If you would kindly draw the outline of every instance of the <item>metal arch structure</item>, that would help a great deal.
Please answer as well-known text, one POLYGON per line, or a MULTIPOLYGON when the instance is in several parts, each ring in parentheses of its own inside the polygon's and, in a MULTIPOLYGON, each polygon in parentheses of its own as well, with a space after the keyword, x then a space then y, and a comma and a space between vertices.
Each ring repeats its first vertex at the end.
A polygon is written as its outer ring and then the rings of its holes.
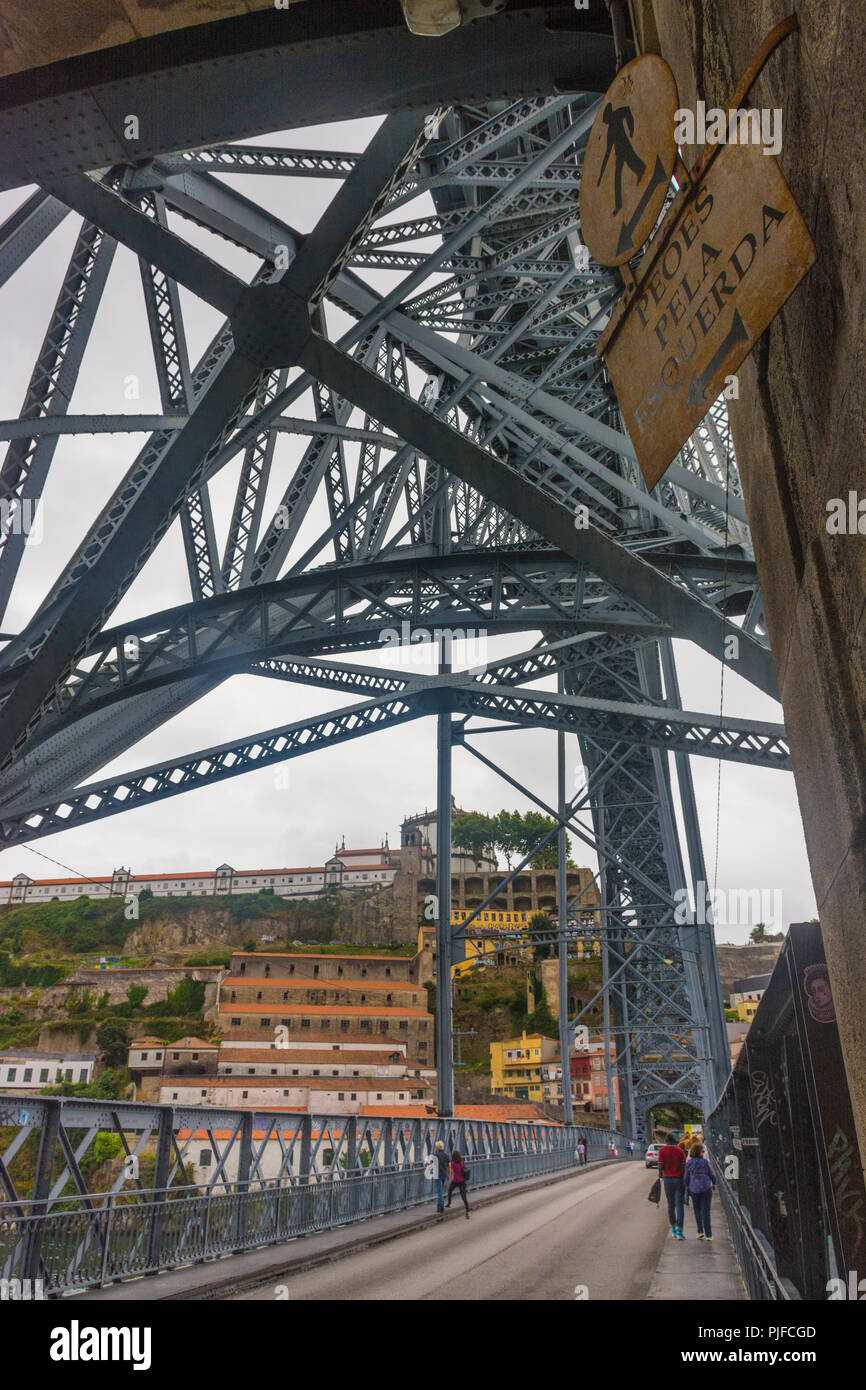
MULTIPOLYGON (((738 672, 768 694, 776 693, 746 519, 723 405, 715 406, 657 489, 647 494, 595 343, 618 292, 612 275, 582 251, 577 201, 582 151, 597 105, 592 89, 460 95, 461 63, 484 28, 479 23, 445 49, 440 91, 394 90, 379 65, 365 96, 371 110, 394 109, 361 155, 304 149, 296 131, 287 146, 226 143, 257 128, 220 129, 218 143, 113 151, 110 169, 87 155, 40 171, 41 185, 0 228, 0 275, 25 275, 28 255, 69 215, 81 223, 18 421, 2 422, 0 597, 12 594, 32 517, 63 439, 92 432, 148 432, 134 463, 27 624, 0 651, 0 847, 16 844, 428 714, 438 719, 439 808, 449 807, 452 746, 490 763, 479 747, 490 728, 550 728, 559 740, 576 733, 589 781, 570 797, 561 771, 556 807, 520 787, 597 854, 606 1027, 616 1058, 625 1131, 642 1138, 651 1097, 674 1093, 711 1107, 730 1069, 711 926, 679 921, 680 890, 706 878, 688 758, 695 753, 784 769, 789 759, 782 726, 682 711, 671 639, 688 639, 721 661, 736 650, 738 672), (100 781, 99 768, 238 672, 360 694, 361 701, 317 717, 100 781), (116 248, 137 255, 162 411, 157 416, 75 415, 68 409, 116 248), (526 652, 466 674, 443 667, 428 679, 352 661, 403 626, 435 632, 536 635, 526 652), (172 526, 181 530, 190 588, 173 608, 119 627, 111 622, 116 607, 172 526), (339 188, 312 233, 303 236, 268 209, 266 184, 240 193, 224 174, 339 179, 339 188), (188 360, 180 287, 218 311, 225 321, 197 363, 188 360), (190 223, 253 254, 258 268, 247 284, 183 235, 190 223), (208 486, 230 462, 241 462, 228 523, 215 517, 208 486), (352 323, 337 341, 327 333, 334 306, 352 323), (373 271, 397 273, 395 287, 382 293, 373 271), (307 534, 320 498, 323 523, 312 545, 307 534), (297 461, 286 460, 285 437, 297 438, 297 461), (556 676, 557 694, 536 685, 556 676)), ((439 990, 437 1045, 441 1113, 453 1113, 449 991, 439 990)), ((450 875, 439 881, 439 977, 461 953, 461 932, 450 935, 450 875)), ((570 29, 570 51, 610 67, 609 41, 570 29)), ((450 817, 440 812, 440 863, 449 864, 450 817)), ((280 128, 278 98, 257 129, 280 128)), ((562 882, 559 920, 569 915, 562 882)))

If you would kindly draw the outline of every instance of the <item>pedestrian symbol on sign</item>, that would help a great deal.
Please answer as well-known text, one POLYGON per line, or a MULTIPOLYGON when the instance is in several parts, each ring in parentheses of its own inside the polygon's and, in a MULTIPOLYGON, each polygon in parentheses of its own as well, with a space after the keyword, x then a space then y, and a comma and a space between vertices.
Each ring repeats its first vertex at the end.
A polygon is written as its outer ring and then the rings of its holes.
POLYGON ((588 141, 581 185, 581 236, 595 259, 603 265, 619 265, 635 255, 654 227, 668 188, 676 157, 673 120, 678 100, 676 84, 669 66, 657 55, 646 55, 627 64, 615 78, 598 109, 588 141))
POLYGON ((630 108, 625 105, 615 109, 609 101, 603 110, 603 119, 607 127, 607 146, 596 187, 600 186, 608 165, 610 154, 614 153, 614 198, 613 217, 622 209, 622 175, 624 164, 632 171, 638 183, 642 181, 646 168, 645 162, 637 154, 631 139, 634 133, 634 118, 630 108))

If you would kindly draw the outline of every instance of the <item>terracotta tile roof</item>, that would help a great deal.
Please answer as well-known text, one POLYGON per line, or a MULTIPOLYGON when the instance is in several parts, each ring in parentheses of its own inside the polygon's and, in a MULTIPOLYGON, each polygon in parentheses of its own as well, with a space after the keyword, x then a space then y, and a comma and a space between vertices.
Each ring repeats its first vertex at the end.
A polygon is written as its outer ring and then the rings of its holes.
POLYGON ((263 977, 254 977, 229 975, 223 981, 223 988, 234 988, 238 986, 258 987, 303 988, 313 989, 318 988, 357 990, 412 992, 420 993, 424 987, 410 980, 374 980, 364 979, 356 980, 337 977, 321 977, 292 975, 263 977))
POLYGON ((246 1077, 181 1076, 163 1078, 162 1089, 182 1090, 187 1088, 204 1089, 220 1088, 304 1090, 351 1091, 432 1091, 432 1084, 429 1080, 412 1078, 372 1077, 246 1077))
POLYGON ((165 1044, 166 1048, 178 1049, 181 1050, 194 1049, 217 1050, 219 1044, 206 1042, 203 1040, 194 1036, 187 1036, 165 1044))
POLYGON ((410 1105, 391 1106, 387 1105, 372 1105, 361 1103, 359 1114, 363 1116, 376 1117, 387 1117, 407 1119, 426 1118, 430 1117, 433 1112, 433 1107, 421 1103, 410 1105))
POLYGON ((269 1049, 237 1048, 226 1052, 224 1045, 220 1051, 219 1064, 254 1063, 272 1065, 278 1062, 283 1064, 308 1063, 327 1065, 347 1064, 394 1065, 391 1058, 398 1050, 339 1051, 324 1048, 316 1049, 269 1049))
MULTIPOLYGON (((82 886, 102 884, 111 884, 113 880, 111 876, 94 876, 84 879, 79 877, 29 880, 26 887, 53 886, 71 884, 82 886)), ((16 885, 11 881, 0 881, 0 888, 11 888, 16 885)))
POLYGON ((322 1015, 349 1015, 361 1017, 393 1016, 426 1018, 432 1017, 427 1010, 412 1006, 374 1005, 369 1006, 336 1004, 328 1005, 300 1004, 288 1003, 283 1001, 269 1004, 264 1001, 250 1004, 242 1003, 226 1003, 222 1000, 219 1005, 220 1015, 240 1014, 317 1016, 322 1015))
MULTIPOLYGON (((237 1028, 227 1029, 221 1040, 221 1050, 232 1049, 246 1042, 264 1041, 261 1030, 237 1028)), ((332 1045, 322 1039, 319 1047, 329 1050, 336 1049, 338 1042, 341 1050, 346 1044, 357 1043, 383 1045, 379 1039, 373 1039, 368 1032, 349 1031, 336 1034, 332 1045)), ((408 1039, 389 1036, 388 1047, 395 1049, 408 1049, 408 1039)), ((292 1049, 277 1049, 271 1041, 267 1047, 254 1050, 260 1055, 268 1055, 271 1050, 281 1052, 285 1050, 291 1055, 292 1049)), ((299 1029, 295 1029, 289 1041, 309 1041, 305 1034, 302 1040, 299 1029)))
POLYGON ((394 870, 396 866, 384 864, 377 862, 364 863, 347 865, 345 867, 347 872, 356 872, 364 870, 383 871, 394 870))
POLYGON ((166 1046, 162 1039, 148 1036, 132 1040, 129 1045, 131 1049, 138 1049, 144 1046, 150 1047, 155 1046, 163 1047, 166 1046))
POLYGON ((337 960, 341 959, 354 960, 374 960, 389 964, 395 960, 412 960, 410 956, 368 955, 353 954, 343 957, 336 953, 310 953, 302 952, 290 953, 286 952, 234 951, 231 958, 254 957, 265 959, 280 960, 326 959, 337 960))

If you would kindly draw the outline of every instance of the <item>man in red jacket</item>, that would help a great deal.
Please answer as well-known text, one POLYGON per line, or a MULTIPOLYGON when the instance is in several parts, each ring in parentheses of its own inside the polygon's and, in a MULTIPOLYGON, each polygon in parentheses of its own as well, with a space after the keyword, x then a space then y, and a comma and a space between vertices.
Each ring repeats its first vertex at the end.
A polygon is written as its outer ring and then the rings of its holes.
POLYGON ((684 1213, 684 1175, 686 1156, 683 1150, 678 1146, 675 1135, 668 1135, 666 1144, 659 1149, 658 1166, 659 1175, 663 1182, 671 1225, 671 1235, 679 1239, 684 1239, 683 1227, 684 1213))

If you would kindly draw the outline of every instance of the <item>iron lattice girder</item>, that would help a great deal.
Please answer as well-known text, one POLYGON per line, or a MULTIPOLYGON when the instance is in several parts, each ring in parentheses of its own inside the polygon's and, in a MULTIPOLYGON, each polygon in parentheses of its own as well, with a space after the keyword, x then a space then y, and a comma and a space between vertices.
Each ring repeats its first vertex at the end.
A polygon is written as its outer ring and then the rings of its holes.
MULTIPOLYGON (((38 736, 52 732, 57 722, 155 686, 210 672, 230 673, 261 657, 312 645, 313 650, 388 640, 381 633, 407 623, 414 634, 441 625, 493 634, 559 623, 589 630, 628 630, 647 634, 667 631, 667 626, 584 577, 571 560, 550 550, 425 556, 395 557, 292 575, 276 582, 245 588, 104 631, 85 648, 91 667, 74 673, 46 707, 38 736), (133 638, 136 654, 128 653, 133 638)), ((13 683, 18 673, 14 666, 0 678, 0 689, 13 683)))
POLYGON ((0 102, 0 188, 8 188, 118 163, 138 164, 157 154, 242 139, 273 131, 409 108, 431 111, 439 105, 465 102, 471 106, 499 100, 503 92, 534 99, 542 91, 604 92, 616 70, 612 38, 606 25, 565 3, 524 3, 505 14, 463 25, 436 42, 433 62, 429 40, 409 34, 397 0, 318 0, 315 5, 291 6, 275 18, 272 9, 193 28, 183 42, 176 31, 6 77, 0 102), (145 91, 147 115, 135 140, 126 136, 127 114, 141 111, 145 91), (70 120, 81 133, 74 147, 67 138, 70 120))
MULTIPOLYGON (((32 420, 35 431, 13 440, 0 467, 0 498, 6 502, 38 504, 58 439, 37 429, 48 418, 56 419, 66 413, 117 245, 95 225, 85 222, 78 234, 53 314, 32 374, 22 410, 22 424, 32 420)), ((13 528, 11 516, 0 527, 0 621, 4 614, 23 553, 27 532, 13 528)))
POLYGON ((205 749, 173 761, 137 770, 134 774, 81 787, 69 795, 19 816, 6 816, 0 810, 0 845, 6 847, 170 796, 182 791, 213 784, 245 772, 277 763, 316 747, 341 743, 378 729, 393 728, 427 712, 417 694, 414 698, 397 697, 371 701, 267 731, 233 743, 205 749))
POLYGON ((619 590, 636 598, 644 607, 719 659, 723 656, 726 637, 736 637, 741 653, 737 670, 766 693, 776 695, 775 673, 769 652, 699 600, 693 599, 636 555, 630 553, 590 524, 577 530, 574 515, 504 464, 359 364, 318 335, 311 335, 301 350, 299 361, 309 372, 374 417, 388 424, 400 436, 425 454, 449 459, 449 469, 490 500, 529 522, 533 529, 619 590))
MULTIPOLYGON (((214 178, 170 157, 124 178, 124 197, 80 179, 66 189, 144 257, 154 277, 176 274, 229 315, 179 424, 166 420, 26 635, 4 657, 25 681, 43 637, 101 568, 106 606, 81 600, 77 668, 49 650, 28 752, 4 778, 6 843, 32 838, 427 713, 473 715, 496 727, 549 727, 577 733, 590 771, 594 842, 606 875, 605 946, 623 1091, 629 1105, 668 1085, 708 1095, 706 974, 711 949, 672 922, 672 894, 686 881, 676 837, 665 751, 673 749, 677 768, 695 750, 779 768, 787 758, 782 729, 690 715, 667 706, 651 673, 657 641, 687 635, 720 656, 727 635, 746 648, 738 669, 772 691, 768 654, 723 615, 747 610, 747 634, 760 618, 753 565, 722 549, 729 443, 723 420, 712 419, 652 499, 645 495, 592 343, 613 279, 574 265, 579 145, 592 118, 585 98, 531 98, 483 119, 469 105, 446 116, 444 139, 387 146, 398 120, 360 157, 321 227, 306 239, 214 178), (188 498, 242 448, 249 451, 222 565, 231 582, 256 588, 99 635, 99 624, 129 579, 103 575, 114 527, 174 447, 178 435, 176 495, 155 520, 154 534, 128 527, 129 552, 138 567, 188 498), (379 696, 365 704, 108 781, 77 785, 105 760, 236 669, 379 696), (317 652, 362 650, 406 614, 416 624, 505 631, 523 625, 580 635, 569 663, 561 643, 496 664, 476 679, 428 680, 316 659, 317 652), (290 533, 259 532, 267 468, 260 455, 289 424, 279 417, 310 388, 320 417, 300 426, 312 439, 289 487, 290 533), (167 207, 252 251, 265 262, 248 287, 162 227, 149 227, 125 199, 150 196, 159 186, 167 207), (298 560, 290 550, 316 482, 328 486, 332 524, 298 560), (219 419, 207 392, 240 354, 258 368, 219 419), (335 348, 310 312, 324 295, 357 320, 335 348), (539 568, 510 555, 494 625, 493 547, 531 542, 539 568), (402 268, 408 278, 382 297, 347 270, 348 264, 402 268), (424 544, 454 552, 429 583, 399 549, 424 544), (397 224, 392 212, 425 187, 433 190, 435 214, 397 224), (566 668, 575 699, 548 697, 524 684, 566 668), (440 393, 413 403, 410 368, 422 368, 440 393), (438 313, 465 331, 455 344, 418 320, 438 313), (574 530, 574 502, 590 499, 599 526, 574 530), (275 369, 295 359, 309 369, 283 391, 275 369), (346 449, 362 444, 354 491, 345 467, 346 449), (332 544, 338 564, 309 573, 324 546, 332 544), (410 249, 433 231, 445 242, 431 253, 410 249), (126 659, 123 636, 140 637, 139 661, 126 659), (291 269, 277 278, 276 244, 285 247, 291 269), (436 270, 455 276, 445 291, 429 287, 436 270), (294 562, 288 583, 275 582, 284 557, 294 562), (408 520, 395 518, 395 497, 408 499, 408 520), (554 540, 558 550, 539 550, 537 537, 554 540), (348 424, 357 405, 366 428, 348 424), (185 458, 210 409, 214 415, 185 458)), ((729 509, 734 539, 748 541, 735 478, 729 509)), ((0 252, 21 256, 24 225, 0 231, 0 252)), ((28 216, 57 215, 48 200, 28 216)))
POLYGON ((102 221, 110 224, 163 271, 201 295, 231 319, 235 349, 220 363, 184 427, 131 494, 119 515, 110 514, 81 560, 88 570, 36 639, 23 639, 33 654, 27 670, 3 705, 4 729, 0 737, 0 756, 21 743, 57 681, 82 650, 89 633, 128 586, 188 494, 200 485, 209 455, 223 443, 259 390, 263 368, 295 363, 300 341, 311 330, 306 301, 321 293, 354 235, 394 184, 394 162, 405 158, 407 145, 414 150, 424 121, 416 115, 390 117, 378 132, 280 282, 247 287, 106 188, 85 177, 74 181, 67 194, 75 204, 95 208, 102 221))
POLYGON ((0 843, 11 844, 202 786, 430 713, 455 712, 502 719, 526 727, 548 727, 578 734, 600 743, 625 741, 778 768, 789 767, 782 728, 750 721, 744 729, 727 719, 715 729, 712 720, 684 712, 576 697, 555 696, 504 687, 484 686, 470 675, 402 678, 400 672, 384 671, 377 682, 366 669, 307 663, 297 667, 295 677, 339 689, 385 689, 386 697, 273 729, 77 789, 47 805, 25 795, 9 800, 0 808, 0 843))
POLYGON ((683 710, 661 710, 651 705, 629 705, 624 702, 578 697, 491 688, 477 682, 472 686, 455 688, 453 710, 473 715, 504 720, 526 727, 548 727, 587 736, 600 743, 624 741, 763 766, 791 770, 790 756, 783 725, 698 715, 683 710))

